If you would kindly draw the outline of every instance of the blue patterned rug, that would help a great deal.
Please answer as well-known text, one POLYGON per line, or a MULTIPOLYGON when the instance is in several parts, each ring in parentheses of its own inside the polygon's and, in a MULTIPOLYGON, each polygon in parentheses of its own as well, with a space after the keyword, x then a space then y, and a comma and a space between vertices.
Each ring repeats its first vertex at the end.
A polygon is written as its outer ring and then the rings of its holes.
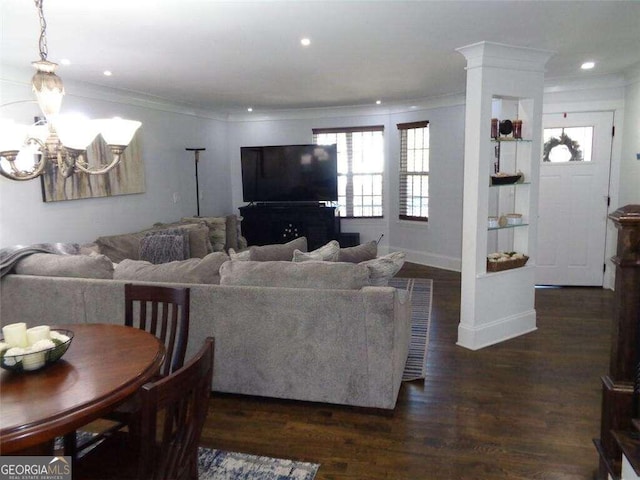
MULTIPOLYGON (((224 451, 199 447, 198 458, 198 480, 313 480, 319 468, 319 464, 296 461, 224 451)), ((77 431, 78 444, 85 442, 95 434, 89 432, 77 431)), ((58 437, 54 449, 62 449, 62 437, 58 437)))
POLYGON ((199 480, 313 480, 319 467, 318 464, 294 461, 246 454, 199 448, 198 466, 199 470, 199 480))
POLYGON ((412 300, 412 312, 411 339, 408 356, 403 374, 402 381, 412 381, 426 378, 426 366, 429 337, 429 330, 431 313, 432 293, 432 287, 433 281, 430 279, 411 279, 399 277, 395 277, 390 280, 389 285, 398 288, 406 289, 413 281, 412 300))

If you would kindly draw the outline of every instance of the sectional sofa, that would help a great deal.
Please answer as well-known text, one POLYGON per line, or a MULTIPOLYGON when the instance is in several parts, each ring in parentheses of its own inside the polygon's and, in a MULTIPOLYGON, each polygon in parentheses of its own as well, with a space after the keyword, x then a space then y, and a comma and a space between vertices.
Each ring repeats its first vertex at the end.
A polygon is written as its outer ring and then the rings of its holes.
POLYGON ((263 262, 232 260, 223 251, 187 261, 194 263, 179 280, 161 282, 105 275, 99 271, 114 267, 102 255, 48 256, 56 261, 101 262, 77 275, 61 276, 50 269, 44 274, 33 267, 47 263, 31 255, 31 270, 27 259, 17 273, 6 275, 0 283, 1 306, 0 323, 26 322, 28 326, 91 323, 122 323, 124 316, 124 284, 128 282, 191 287, 190 328, 187 356, 193 355, 207 335, 217 338, 212 390, 222 392, 393 410, 395 406, 410 342, 411 301, 409 292, 384 285, 372 286, 373 272, 366 262, 358 263, 318 261, 313 251, 304 262, 269 260, 263 262), (207 262, 217 271, 209 283, 198 283, 197 267, 207 262))

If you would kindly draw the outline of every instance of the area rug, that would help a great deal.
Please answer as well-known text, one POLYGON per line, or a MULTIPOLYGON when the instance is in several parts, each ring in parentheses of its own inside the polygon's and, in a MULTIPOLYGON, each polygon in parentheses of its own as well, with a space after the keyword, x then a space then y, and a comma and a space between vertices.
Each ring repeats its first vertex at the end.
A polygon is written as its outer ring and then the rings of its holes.
POLYGON ((313 480, 320 465, 317 464, 260 456, 255 456, 246 454, 199 448, 198 466, 199 470, 199 480, 313 480))
MULTIPOLYGON (((198 480, 312 480, 315 476, 320 464, 295 461, 283 459, 237 453, 199 447, 198 456, 198 480)), ((77 431, 77 438, 78 444, 84 443, 95 434, 89 432, 77 431)), ((62 449, 62 437, 58 437, 54 448, 62 449)))
POLYGON ((426 378, 426 366, 429 337, 429 330, 431 313, 432 293, 432 285, 433 283, 431 279, 411 279, 396 277, 389 282, 390 286, 398 288, 407 288, 413 281, 412 304, 412 313, 411 338, 408 357, 403 374, 402 381, 412 381, 426 378))

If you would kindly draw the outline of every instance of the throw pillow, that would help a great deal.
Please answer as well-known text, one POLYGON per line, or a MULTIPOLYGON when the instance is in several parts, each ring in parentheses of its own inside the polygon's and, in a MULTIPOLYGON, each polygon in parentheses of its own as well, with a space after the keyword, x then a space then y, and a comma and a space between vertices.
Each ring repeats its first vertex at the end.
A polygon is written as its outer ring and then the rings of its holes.
POLYGON ((338 259, 339 262, 345 262, 358 263, 369 260, 375 259, 377 255, 377 244, 374 240, 365 244, 355 246, 346 248, 341 248, 339 252, 338 259))
POLYGON ((108 256, 111 261, 115 263, 118 263, 127 258, 139 260, 139 245, 140 241, 144 236, 144 232, 138 232, 136 233, 124 234, 99 237, 95 242, 98 245, 100 253, 108 256))
MULTIPOLYGON (((157 232, 153 232, 142 238, 140 242, 140 259, 155 264, 159 264, 188 259, 188 254, 185 257, 185 243, 188 251, 188 240, 186 243, 184 235, 176 235, 162 234, 157 232)), ((185 236, 188 238, 188 232, 185 236)))
POLYGON ((187 222, 177 222, 169 224, 165 224, 159 223, 155 224, 153 228, 145 231, 142 233, 147 233, 151 231, 158 231, 175 228, 186 229, 189 233, 189 242, 190 258, 202 258, 213 251, 209 236, 209 228, 205 222, 200 221, 200 222, 191 223, 187 222))
POLYGON ((180 222, 191 223, 197 223, 204 222, 207 226, 209 230, 209 239, 211 243, 213 251, 223 251, 225 248, 227 236, 227 222, 225 217, 183 217, 180 222))
POLYGON ((289 261, 269 261, 265 262, 253 261, 236 262, 230 261, 223 264, 220 269, 220 284, 224 285, 292 288, 329 289, 358 289, 369 285, 369 270, 365 265, 331 262, 308 262, 296 263, 289 261))
POLYGON ((230 248, 228 252, 231 260, 234 261, 246 261, 250 260, 250 251, 249 249, 238 252, 237 252, 232 248, 230 248))
POLYGON ((63 255, 44 253, 35 253, 21 259, 15 266, 15 270, 16 274, 31 275, 84 278, 103 279, 112 279, 114 270, 111 260, 106 256, 101 254, 81 255, 63 255))
MULTIPOLYGON (((183 260, 191 258, 190 251, 190 244, 189 231, 184 228, 173 228, 164 230, 147 232, 143 238, 151 236, 160 235, 179 236, 183 238, 183 247, 182 258, 175 258, 172 260, 183 260)), ((152 261, 142 257, 142 252, 140 252, 140 259, 143 260, 152 261)))
POLYGON ((359 263, 359 265, 366 266, 369 270, 369 274, 370 284, 374 286, 386 286, 391 278, 399 271, 404 263, 406 255, 404 252, 394 252, 387 255, 359 263))
POLYGON ((293 253, 297 249, 303 252, 307 252, 307 242, 306 237, 300 237, 284 244, 276 244, 261 246, 254 246, 250 247, 250 260, 255 261, 291 261, 293 257, 293 253))
POLYGON ((155 265, 145 261, 124 260, 117 265, 113 274, 113 279, 124 280, 146 281, 180 283, 201 284, 220 284, 219 270, 221 265, 230 259, 224 252, 215 252, 207 255, 203 259, 195 258, 155 265))
POLYGON ((340 249, 338 241, 332 240, 325 245, 317 249, 310 252, 303 252, 298 249, 294 250, 293 259, 294 262, 300 262, 312 260, 317 261, 330 261, 334 262, 337 261, 340 249))
POLYGON ((238 249, 241 248, 238 243, 238 239, 240 227, 240 223, 236 215, 226 215, 226 240, 225 247, 227 250, 230 248, 238 249))

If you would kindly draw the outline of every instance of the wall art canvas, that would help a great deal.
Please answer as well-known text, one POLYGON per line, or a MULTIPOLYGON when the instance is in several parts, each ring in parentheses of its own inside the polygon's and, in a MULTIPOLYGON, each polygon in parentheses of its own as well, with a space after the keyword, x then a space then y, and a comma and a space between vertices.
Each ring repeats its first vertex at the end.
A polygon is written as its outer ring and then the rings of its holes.
MULTIPOLYGON (((108 173, 103 175, 91 175, 81 172, 77 172, 66 178, 49 162, 46 167, 45 173, 41 176, 43 201, 48 202, 92 198, 141 193, 145 193, 145 179, 141 148, 141 130, 137 131, 133 139, 122 155, 120 163, 108 173)), ((96 165, 100 162, 109 163, 113 157, 109 148, 100 135, 87 149, 90 165, 96 165)))

